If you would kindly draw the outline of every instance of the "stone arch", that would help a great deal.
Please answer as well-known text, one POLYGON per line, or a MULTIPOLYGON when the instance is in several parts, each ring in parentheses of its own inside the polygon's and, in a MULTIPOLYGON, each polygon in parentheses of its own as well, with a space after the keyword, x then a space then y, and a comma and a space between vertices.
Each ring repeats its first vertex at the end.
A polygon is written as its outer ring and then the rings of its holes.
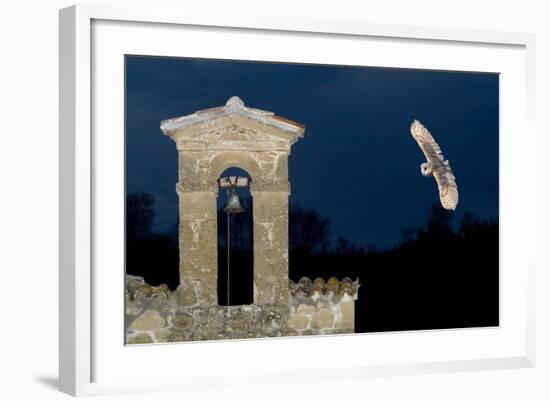
POLYGON ((217 181, 221 174, 227 169, 233 167, 239 168, 247 172, 252 182, 260 179, 261 175, 261 168, 253 157, 249 153, 241 152, 227 151, 217 155, 212 160, 209 167, 206 179, 211 185, 216 185, 216 191, 217 189, 217 181))

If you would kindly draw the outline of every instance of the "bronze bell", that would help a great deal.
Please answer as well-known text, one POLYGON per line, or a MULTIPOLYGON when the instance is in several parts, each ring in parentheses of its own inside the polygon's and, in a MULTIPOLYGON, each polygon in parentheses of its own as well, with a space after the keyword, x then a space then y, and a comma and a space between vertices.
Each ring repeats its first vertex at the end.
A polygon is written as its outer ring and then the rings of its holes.
POLYGON ((235 188, 232 188, 227 191, 228 195, 228 199, 226 204, 224 208, 223 207, 223 212, 230 214, 233 214, 240 213, 244 212, 244 208, 241 206, 239 198, 235 188))

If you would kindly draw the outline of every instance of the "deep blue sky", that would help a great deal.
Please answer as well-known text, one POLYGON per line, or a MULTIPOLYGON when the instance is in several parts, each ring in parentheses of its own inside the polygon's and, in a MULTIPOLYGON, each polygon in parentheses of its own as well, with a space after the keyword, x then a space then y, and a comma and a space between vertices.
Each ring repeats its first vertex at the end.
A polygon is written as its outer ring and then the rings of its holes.
POLYGON ((332 237, 343 236, 360 245, 372 243, 384 249, 400 241, 402 229, 425 225, 432 204, 439 203, 436 180, 421 176, 419 165, 426 160, 408 130, 413 119, 418 119, 428 128, 441 147, 457 178, 460 200, 454 219, 457 223, 467 209, 484 218, 498 218, 498 75, 494 74, 336 66, 308 65, 126 56, 126 108, 127 192, 146 191, 153 195, 157 201, 155 228, 160 231, 171 228, 177 220, 177 153, 175 144, 160 132, 160 120, 193 113, 198 110, 222 105, 233 95, 239 96, 248 106, 271 111, 306 125, 305 137, 293 146, 288 166, 292 191, 291 202, 316 209, 330 219, 332 237))

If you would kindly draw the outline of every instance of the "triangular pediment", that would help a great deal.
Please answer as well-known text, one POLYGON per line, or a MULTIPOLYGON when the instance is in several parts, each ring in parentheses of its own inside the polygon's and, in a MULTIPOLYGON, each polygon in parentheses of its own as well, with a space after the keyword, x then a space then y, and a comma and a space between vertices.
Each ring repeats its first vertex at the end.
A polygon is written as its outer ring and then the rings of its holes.
POLYGON ((189 115, 161 121, 161 129, 164 134, 170 137, 179 144, 184 143, 202 144, 208 147, 220 147, 227 148, 233 145, 238 147, 247 146, 284 146, 288 147, 302 137, 304 132, 304 126, 293 121, 277 116, 272 112, 245 107, 241 99, 232 96, 227 102, 225 106, 202 110, 189 115))

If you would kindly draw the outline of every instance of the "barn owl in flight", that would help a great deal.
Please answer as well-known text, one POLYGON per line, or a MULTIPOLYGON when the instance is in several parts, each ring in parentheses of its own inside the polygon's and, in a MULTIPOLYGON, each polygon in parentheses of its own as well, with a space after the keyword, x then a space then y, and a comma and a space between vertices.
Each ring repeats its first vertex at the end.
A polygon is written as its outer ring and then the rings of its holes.
POLYGON ((445 160, 440 148, 428 130, 418 121, 414 120, 410 128, 412 135, 420 147, 428 162, 420 164, 422 175, 427 177, 434 176, 438 186, 440 199, 443 208, 450 210, 455 210, 459 199, 458 191, 454 175, 447 159, 445 160))

